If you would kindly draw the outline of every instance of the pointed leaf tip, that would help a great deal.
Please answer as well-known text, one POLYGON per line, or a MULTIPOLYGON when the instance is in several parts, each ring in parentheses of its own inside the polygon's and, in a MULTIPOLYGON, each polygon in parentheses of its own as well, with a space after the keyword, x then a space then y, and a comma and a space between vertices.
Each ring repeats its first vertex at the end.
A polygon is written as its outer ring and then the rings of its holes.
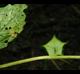
POLYGON ((62 50, 63 52, 63 48, 66 43, 67 42, 63 42, 61 41, 57 38, 55 37, 57 36, 53 36, 53 37, 49 42, 42 46, 45 47, 49 55, 49 56, 53 56, 56 55, 54 56, 63 55, 62 50))

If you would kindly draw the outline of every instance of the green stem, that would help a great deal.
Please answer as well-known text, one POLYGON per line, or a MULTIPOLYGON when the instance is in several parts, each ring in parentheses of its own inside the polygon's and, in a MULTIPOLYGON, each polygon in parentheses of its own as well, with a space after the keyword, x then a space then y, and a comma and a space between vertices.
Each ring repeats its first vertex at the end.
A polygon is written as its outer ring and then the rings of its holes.
POLYGON ((39 57, 34 57, 26 59, 22 59, 22 60, 12 62, 0 65, 0 68, 4 68, 12 66, 17 65, 24 63, 26 63, 34 61, 39 60, 52 59, 80 59, 80 56, 52 56, 54 57, 46 56, 37 56, 39 57))

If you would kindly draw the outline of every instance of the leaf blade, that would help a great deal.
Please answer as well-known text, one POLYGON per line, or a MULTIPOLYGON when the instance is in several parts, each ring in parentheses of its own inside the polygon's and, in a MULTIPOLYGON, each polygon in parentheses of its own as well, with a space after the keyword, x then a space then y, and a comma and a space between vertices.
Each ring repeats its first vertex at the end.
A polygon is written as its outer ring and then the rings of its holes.
POLYGON ((10 42, 16 38, 18 36, 16 35, 22 32, 20 31, 22 31, 25 24, 26 24, 25 17, 26 19, 26 14, 23 12, 25 8, 26 10, 28 6, 25 4, 12 4, 14 5, 8 4, 8 5, 4 7, 0 7, 0 44, 3 46, 0 46, 0 49, 4 48, 8 46, 9 41, 10 42), (6 43, 5 42, 6 39, 8 42, 8 43, 6 43))
POLYGON ((42 46, 45 48, 46 48, 46 50, 49 56, 56 56, 63 55, 63 48, 66 43, 67 42, 63 42, 61 41, 57 38, 55 37, 57 36, 53 36, 53 37, 49 42, 42 46))

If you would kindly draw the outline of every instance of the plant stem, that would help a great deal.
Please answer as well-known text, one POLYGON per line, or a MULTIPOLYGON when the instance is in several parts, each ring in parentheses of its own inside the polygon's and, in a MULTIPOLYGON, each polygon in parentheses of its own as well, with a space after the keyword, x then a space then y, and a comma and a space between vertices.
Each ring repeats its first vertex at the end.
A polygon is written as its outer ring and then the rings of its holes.
POLYGON ((43 60, 47 59, 45 60, 50 59, 50 60, 53 59, 80 59, 80 56, 52 56, 54 57, 46 56, 37 56, 39 57, 34 57, 26 59, 24 59, 12 62, 0 65, 0 68, 4 68, 9 67, 16 65, 23 64, 21 63, 26 63, 38 60, 43 60))

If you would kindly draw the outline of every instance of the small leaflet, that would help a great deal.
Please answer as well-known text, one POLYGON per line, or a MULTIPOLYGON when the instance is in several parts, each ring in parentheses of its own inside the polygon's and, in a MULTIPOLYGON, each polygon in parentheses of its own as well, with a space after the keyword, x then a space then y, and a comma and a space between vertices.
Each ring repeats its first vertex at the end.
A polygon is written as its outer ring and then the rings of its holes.
POLYGON ((63 47, 66 43, 61 41, 57 38, 55 37, 57 36, 53 36, 53 37, 49 42, 42 46, 45 48, 46 48, 46 50, 49 56, 58 56, 63 55, 63 47))

